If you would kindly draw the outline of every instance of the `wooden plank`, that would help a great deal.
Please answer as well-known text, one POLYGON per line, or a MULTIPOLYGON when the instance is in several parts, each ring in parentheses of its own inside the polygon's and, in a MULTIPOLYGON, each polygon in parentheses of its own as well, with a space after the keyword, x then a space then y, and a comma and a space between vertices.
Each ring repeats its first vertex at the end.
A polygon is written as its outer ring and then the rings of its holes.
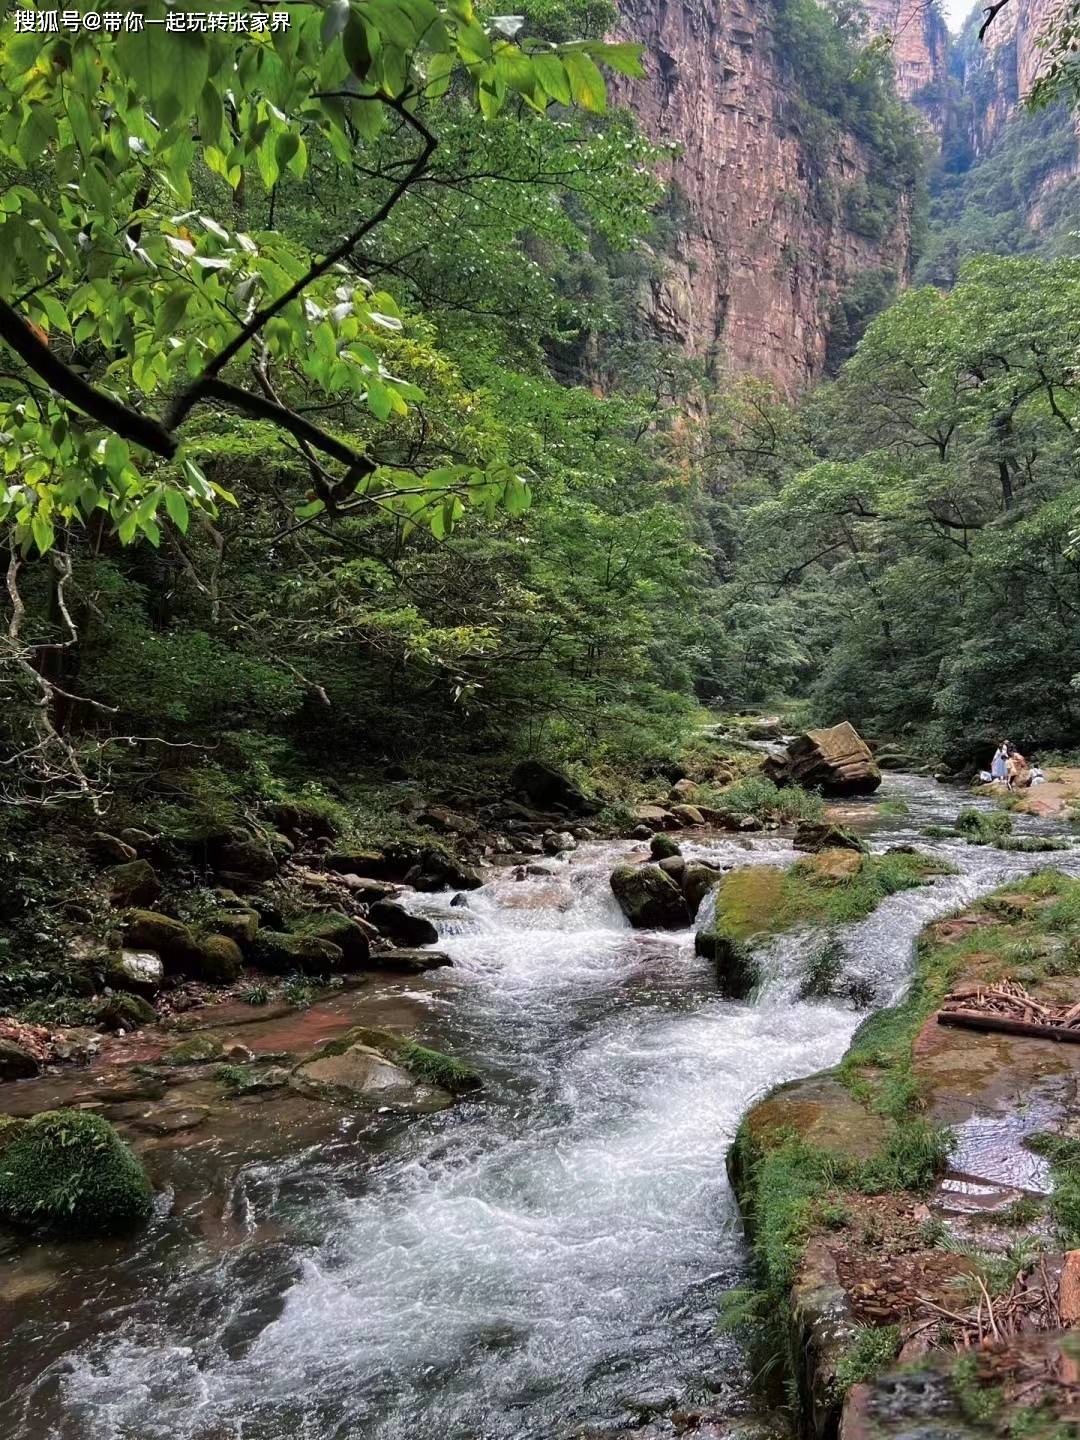
POLYGON ((1072 1028, 1013 1020, 987 1012, 960 1010, 941 1010, 937 1017, 939 1024, 985 1031, 992 1031, 1075 1044, 1080 1044, 1080 1027, 1072 1028))

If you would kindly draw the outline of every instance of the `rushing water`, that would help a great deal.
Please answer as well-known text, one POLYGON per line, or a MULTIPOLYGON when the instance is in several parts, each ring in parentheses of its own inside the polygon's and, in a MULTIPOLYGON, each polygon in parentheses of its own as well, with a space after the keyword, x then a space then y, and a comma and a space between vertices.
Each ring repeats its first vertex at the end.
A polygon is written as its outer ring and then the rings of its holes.
MULTIPOLYGON (((446 897, 415 897, 413 904, 436 918, 454 962, 428 992, 432 1033, 479 1065, 488 1081, 481 1098, 396 1126, 374 1146, 348 1139, 239 1172, 229 1204, 242 1197, 247 1234, 235 1245, 216 1246, 163 1229, 117 1262, 118 1282, 97 1271, 70 1315, 45 1312, 15 1329, 0 1378, 0 1433, 12 1440, 518 1440, 538 1440, 624 1427, 680 1404, 736 1415, 750 1403, 742 1355, 714 1326, 719 1294, 745 1275, 745 1253, 725 1171, 725 1151, 748 1104, 775 1083, 836 1062, 861 1016, 844 1003, 799 1001, 799 979, 820 936, 785 937, 767 952, 768 981, 753 1004, 718 998, 708 965, 693 954, 692 934, 639 934, 628 929, 607 887, 611 866, 634 845, 586 845, 549 875, 517 881, 506 871, 455 909, 446 897)), ((919 844, 945 852, 961 872, 887 901, 871 919, 838 932, 852 974, 884 1004, 903 988, 919 928, 1043 859, 953 844, 919 844)), ((882 794, 907 801, 909 815, 879 822, 876 846, 915 839, 922 824, 954 816, 958 795, 913 777, 891 777, 882 794)), ((779 837, 688 843, 683 849, 725 863, 788 863, 796 857, 779 837)))

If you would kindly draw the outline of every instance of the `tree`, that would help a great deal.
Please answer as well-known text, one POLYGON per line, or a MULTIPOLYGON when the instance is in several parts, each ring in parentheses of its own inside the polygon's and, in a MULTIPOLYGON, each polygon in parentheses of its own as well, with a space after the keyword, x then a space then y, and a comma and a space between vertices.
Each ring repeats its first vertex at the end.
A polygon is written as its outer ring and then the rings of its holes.
POLYGON ((468 504, 519 509, 528 503, 528 486, 504 458, 488 465, 438 465, 422 474, 378 466, 364 450, 315 421, 281 392, 286 387, 361 398, 378 422, 405 413, 421 392, 393 376, 380 359, 380 338, 402 329, 398 306, 356 268, 360 246, 430 177, 443 112, 465 102, 491 124, 510 106, 544 114, 553 102, 601 112, 606 91, 598 63, 638 74, 637 46, 590 40, 558 44, 521 38, 518 18, 479 19, 468 0, 366 0, 272 9, 259 30, 239 0, 214 7, 206 30, 172 30, 161 2, 117 12, 120 27, 50 37, 14 31, 9 15, 0 50, 0 156, 7 178, 0 223, 0 336, 19 363, 3 376, 0 405, 5 481, 0 491, 0 519, 10 521, 17 549, 50 550, 58 524, 103 515, 125 543, 140 534, 157 544, 162 510, 183 530, 193 509, 232 499, 184 453, 184 426, 201 407, 231 408, 275 426, 299 446, 311 473, 315 510, 381 505, 448 532, 468 504), (345 231, 310 247, 281 232, 225 223, 195 203, 203 167, 246 204, 257 187, 270 195, 327 154, 367 200, 345 231))

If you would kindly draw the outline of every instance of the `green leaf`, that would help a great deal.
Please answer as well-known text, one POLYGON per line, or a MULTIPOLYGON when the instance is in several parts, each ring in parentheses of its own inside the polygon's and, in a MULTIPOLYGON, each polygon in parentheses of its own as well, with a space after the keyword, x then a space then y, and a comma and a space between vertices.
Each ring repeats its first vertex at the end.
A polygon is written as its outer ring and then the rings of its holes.
POLYGON ((540 52, 530 56, 533 67, 541 84, 548 95, 557 102, 566 105, 571 104, 571 91, 568 77, 561 59, 554 53, 540 52))
POLYGON ((316 499, 295 508, 294 513, 298 519, 308 519, 322 513, 325 509, 325 502, 320 499, 316 499))
POLYGON ((225 120, 223 102, 215 84, 208 80, 203 87, 196 109, 196 116, 200 141, 205 146, 219 146, 222 140, 225 120))
POLYGON ((585 109, 598 113, 603 112, 606 104, 606 86, 602 74, 589 56, 580 51, 571 50, 564 53, 562 58, 570 83, 573 102, 585 109))
POLYGON ((177 489, 166 489, 164 497, 166 510, 170 518, 182 534, 186 534, 189 526, 189 509, 185 496, 177 489))
POLYGON ((34 541, 40 554, 45 555, 53 545, 55 538, 54 525, 38 509, 34 514, 31 521, 31 529, 34 541))
POLYGON ((631 42, 587 42, 588 53, 597 61, 604 63, 620 73, 635 78, 641 78, 645 75, 641 63, 642 45, 631 42))

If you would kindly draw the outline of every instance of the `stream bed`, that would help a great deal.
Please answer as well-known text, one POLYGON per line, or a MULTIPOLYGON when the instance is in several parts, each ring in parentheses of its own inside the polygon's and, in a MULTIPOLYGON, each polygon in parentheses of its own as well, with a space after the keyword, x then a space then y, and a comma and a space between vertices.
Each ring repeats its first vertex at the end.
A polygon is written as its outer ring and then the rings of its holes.
MULTIPOLYGON (((316 1138, 298 1121, 260 1154, 256 1141, 174 1156, 203 1174, 218 1226, 194 1223, 195 1204, 167 1194, 147 1235, 126 1245, 40 1247, 54 1283, 0 1304, 0 1435, 9 1440, 539 1440, 633 1432, 666 1436, 676 1409, 716 1416, 713 1436, 753 1410, 741 1349, 715 1327, 721 1293, 747 1278, 747 1258, 724 1155, 746 1108, 772 1085, 835 1063, 865 1011, 845 1002, 800 1000, 800 980, 822 934, 782 937, 766 953, 767 982, 753 1003, 720 998, 708 963, 694 954, 693 935, 630 931, 611 895, 607 877, 620 859, 645 853, 635 842, 590 844, 522 881, 506 870, 455 908, 450 895, 409 897, 412 907, 434 918, 453 962, 403 998, 422 1011, 424 1036, 473 1061, 484 1074, 485 1090, 434 1116, 359 1124, 345 1116, 316 1138)), ((924 778, 890 775, 876 799, 904 800, 908 812, 867 821, 873 848, 912 841, 951 860, 960 873, 888 899, 872 918, 834 931, 869 1006, 891 1003, 904 989, 919 929, 1009 878, 1049 862, 1080 871, 1080 852, 1030 856, 918 838, 923 824, 951 822, 965 798, 924 778)), ((792 863, 788 839, 682 836, 684 853, 728 865, 792 863)), ((1051 833, 1054 822, 1017 817, 1017 833, 1051 833)))

